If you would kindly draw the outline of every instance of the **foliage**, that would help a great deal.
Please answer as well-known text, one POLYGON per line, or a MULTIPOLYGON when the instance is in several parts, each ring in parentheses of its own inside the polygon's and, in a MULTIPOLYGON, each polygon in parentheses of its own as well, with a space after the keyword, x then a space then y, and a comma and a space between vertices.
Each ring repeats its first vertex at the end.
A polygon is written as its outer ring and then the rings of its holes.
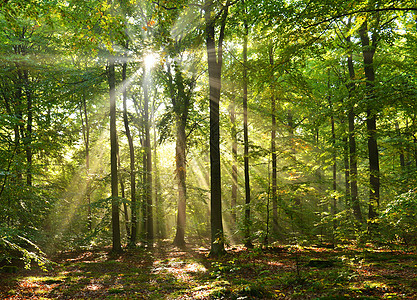
POLYGON ((47 267, 50 267, 51 263, 46 257, 46 255, 37 245, 27 238, 23 237, 18 230, 13 230, 9 228, 5 227, 0 227, 0 248, 1 252, 0 259, 0 268, 6 266, 10 265, 14 266, 19 265, 19 261, 23 263, 25 269, 29 269, 31 267, 32 263, 36 263, 42 270, 46 270, 47 267))
POLYGON ((393 201, 388 204, 386 209, 381 216, 381 221, 384 228, 383 233, 390 241, 394 242, 400 241, 408 245, 417 245, 417 194, 416 190, 411 190, 398 196, 393 201))
MULTIPOLYGON (((409 0, 391 5, 383 1, 269 1, 251 0, 247 1, 206 1, 213 4, 212 18, 220 22, 226 5, 230 5, 225 25, 220 105, 221 195, 227 239, 231 244, 240 244, 245 226, 243 219, 246 206, 241 203, 243 194, 242 69, 248 70, 249 165, 251 190, 251 230, 253 241, 261 245, 264 241, 330 245, 364 242, 369 238, 365 228, 369 203, 369 191, 367 108, 372 107, 377 118, 377 135, 381 187, 378 226, 384 242, 416 245, 416 234, 417 101, 415 1, 409 0), (369 35, 378 41, 374 59, 375 79, 371 97, 367 95, 365 68, 359 31, 366 21, 369 26, 369 35), (272 207, 271 99, 275 100, 275 154, 277 158, 277 207, 272 207), (237 135, 238 201, 233 210, 237 212, 237 222, 231 220, 232 165, 234 161, 231 134, 235 131, 237 135), (359 210, 365 215, 363 224, 354 217, 350 188, 353 181, 357 181, 359 210), (242 64, 242 25, 246 21, 250 26, 247 67, 242 64), (357 177, 352 178, 350 156, 350 133, 356 141, 357 177), (229 114, 232 103, 236 110, 235 124, 231 123, 229 114), (354 132, 349 132, 349 112, 353 114, 354 132), (278 225, 273 231, 272 223, 275 208, 278 225), (349 56, 352 60, 354 76, 349 75, 349 56)), ((195 236, 204 241, 208 235, 210 223, 209 154, 209 94, 203 14, 206 7, 185 1, 152 1, 3 0, 0 11, 0 226, 5 258, 19 257, 26 261, 34 260, 31 249, 36 245, 46 252, 68 249, 92 248, 110 242, 109 154, 106 67, 109 58, 115 61, 118 98, 126 87, 127 112, 135 145, 138 204, 137 215, 142 223, 146 206, 140 204, 147 186, 144 180, 144 111, 145 53, 158 55, 151 77, 149 95, 153 104, 152 118, 156 126, 151 140, 161 142, 152 146, 157 158, 154 164, 155 182, 154 186, 158 224, 172 237, 176 217, 175 156, 172 142, 178 118, 187 116, 187 239, 195 236), (127 79, 122 83, 122 64, 126 67, 127 79)), ((123 240, 127 234, 132 211, 130 195, 128 146, 119 112, 117 118, 118 126, 120 193, 123 185, 124 198, 120 197, 123 240)), ((253 290, 263 294, 258 285, 246 283, 240 290, 218 285, 219 295, 250 297, 253 290)), ((224 277, 229 269, 223 265, 212 268, 224 277)), ((299 294, 305 289, 304 282, 296 282, 299 294)), ((116 285, 111 292, 117 295, 120 289, 116 285)), ((215 28, 214 35, 218 35, 220 28, 215 28)))

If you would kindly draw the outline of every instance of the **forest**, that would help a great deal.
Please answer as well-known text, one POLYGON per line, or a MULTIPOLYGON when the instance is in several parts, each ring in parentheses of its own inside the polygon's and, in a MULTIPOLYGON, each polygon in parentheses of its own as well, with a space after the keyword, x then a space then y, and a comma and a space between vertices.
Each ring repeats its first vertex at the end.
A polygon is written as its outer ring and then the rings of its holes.
POLYGON ((417 0, 0 0, 0 299, 417 299, 417 0))

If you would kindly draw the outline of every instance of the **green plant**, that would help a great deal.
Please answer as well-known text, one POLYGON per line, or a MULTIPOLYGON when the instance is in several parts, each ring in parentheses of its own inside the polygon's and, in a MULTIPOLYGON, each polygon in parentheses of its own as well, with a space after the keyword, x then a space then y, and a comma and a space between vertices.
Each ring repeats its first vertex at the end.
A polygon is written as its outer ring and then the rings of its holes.
POLYGON ((399 195, 396 199, 389 204, 384 212, 381 216, 381 222, 384 228, 383 233, 385 237, 392 241, 400 239, 399 240, 407 245, 415 245, 417 242, 417 190, 415 189, 399 195))
POLYGON ((4 227, 0 227, 0 248, 1 252, 0 259, 0 263, 9 264, 16 263, 16 261, 22 261, 26 269, 30 268, 32 262, 34 262, 40 266, 44 270, 46 270, 47 266, 52 263, 46 258, 46 255, 42 251, 37 245, 27 238, 21 236, 17 230, 12 230, 4 227))

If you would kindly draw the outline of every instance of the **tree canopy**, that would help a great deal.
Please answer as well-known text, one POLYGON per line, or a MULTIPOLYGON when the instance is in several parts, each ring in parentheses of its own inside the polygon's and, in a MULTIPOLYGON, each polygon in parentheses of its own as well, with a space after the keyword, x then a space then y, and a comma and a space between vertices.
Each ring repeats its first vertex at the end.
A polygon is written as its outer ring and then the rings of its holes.
POLYGON ((0 3, 0 226, 0 264, 7 264, 14 256, 43 264, 46 254, 61 250, 113 245, 113 251, 119 252, 126 247, 152 247, 156 240, 169 239, 181 248, 194 239, 210 244, 210 254, 215 257, 223 255, 228 245, 244 244, 249 248, 255 245, 376 242, 391 245, 414 245, 417 221, 411 208, 416 206, 417 180, 417 44, 416 1, 275 1, 261 0, 150 1, 8 0, 0 3))

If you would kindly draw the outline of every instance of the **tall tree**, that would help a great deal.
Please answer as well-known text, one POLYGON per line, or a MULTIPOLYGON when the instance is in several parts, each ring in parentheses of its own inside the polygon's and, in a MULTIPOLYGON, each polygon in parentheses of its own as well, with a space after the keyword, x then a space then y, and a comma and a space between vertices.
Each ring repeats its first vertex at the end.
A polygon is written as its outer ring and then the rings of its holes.
MULTIPOLYGON (((133 138, 130 130, 127 109, 127 78, 126 74, 127 70, 127 62, 124 62, 122 66, 123 93, 122 95, 123 101, 123 118, 126 136, 128 140, 129 149, 130 165, 130 184, 131 206, 131 227, 129 240, 130 246, 134 247, 136 245, 137 229, 137 212, 136 189, 136 181, 135 158, 135 154, 134 149, 133 138)), ((126 48, 128 48, 128 44, 126 44, 126 48)))
POLYGON ((152 153, 150 131, 149 104, 150 101, 149 96, 149 84, 151 73, 150 66, 145 66, 144 71, 144 84, 143 88, 144 94, 144 126, 145 131, 144 144, 146 159, 146 167, 143 174, 146 174, 146 181, 144 181, 145 188, 146 212, 146 241, 149 247, 153 246, 154 233, 153 222, 153 212, 152 189, 152 153))
POLYGON ((233 96, 232 102, 230 106, 230 116, 231 128, 232 150, 232 188, 231 201, 230 205, 233 224, 235 225, 237 220, 236 208, 237 202, 238 181, 237 154, 237 145, 238 147, 237 138, 236 115, 236 105, 234 96, 233 96))
MULTIPOLYGON (((276 106, 275 89, 275 85, 274 73, 272 70, 271 96, 271 142, 272 178, 272 187, 271 191, 272 207, 272 230, 274 234, 278 234, 278 212, 277 189, 277 166, 276 143, 276 106)), ((269 62, 271 69, 274 70, 274 60, 273 45, 269 45, 268 50, 269 62)))
POLYGON ((354 215, 356 219, 359 223, 363 223, 363 219, 358 196, 358 185, 357 181, 358 177, 357 158, 356 142, 355 133, 355 114, 353 96, 354 98, 355 84, 355 73, 353 61, 353 55, 351 47, 350 35, 347 38, 348 47, 350 48, 347 60, 349 79, 347 86, 348 90, 348 96, 350 101, 348 111, 348 132, 349 154, 349 163, 350 193, 350 200, 354 215))
POLYGON ((87 201, 88 209, 87 215, 88 221, 88 229, 91 230, 92 228, 91 204, 91 193, 90 189, 91 189, 90 166, 90 127, 88 114, 87 109, 87 104, 85 92, 82 92, 82 101, 80 105, 80 114, 82 126, 82 130, 85 149, 85 156, 86 178, 86 193, 85 191, 87 201))
POLYGON ((111 192, 112 214, 112 251, 117 253, 121 251, 120 229, 119 218, 119 206, 118 191, 117 156, 117 142, 116 119, 116 87, 115 64, 114 58, 110 58, 108 62, 107 71, 108 82, 109 86, 110 108, 110 131, 111 153, 111 192))
POLYGON ((176 69, 175 74, 177 78, 177 85, 179 89, 178 93, 179 97, 176 100, 175 96, 172 98, 173 104, 176 109, 176 155, 175 159, 176 163, 176 174, 178 182, 178 209, 177 222, 176 235, 174 240, 174 244, 180 247, 185 246, 185 242, 186 210, 186 201, 187 197, 186 182, 186 134, 185 130, 187 122, 189 105, 189 97, 180 97, 185 95, 181 71, 176 69), (183 103, 176 103, 181 102, 183 103))
POLYGON ((220 141, 219 114, 219 108, 221 85, 222 57, 223 57, 223 42, 225 33, 226 19, 228 14, 229 4, 228 0, 225 6, 221 5, 219 12, 215 9, 214 0, 205 0, 204 6, 205 14, 205 33, 207 52, 209 80, 210 119, 210 156, 211 192, 211 247, 210 256, 216 256, 221 255, 224 251, 224 238, 222 218, 221 188, 220 141), (220 22, 220 29, 216 48, 216 42, 215 35, 217 22, 220 22))
MULTIPOLYGON (((251 225, 250 214, 251 191, 250 187, 249 166, 249 149, 248 126, 248 110, 247 106, 248 100, 248 77, 247 73, 248 63, 247 53, 249 28, 245 17, 244 16, 243 33, 243 74, 242 78, 243 86, 243 113, 244 145, 244 166, 245 188, 245 207, 244 228, 244 232, 245 246, 248 248, 252 248, 251 236, 250 229, 251 225)), ((246 14, 246 8, 245 11, 246 14)))
POLYGON ((375 85, 375 78, 374 57, 379 37, 378 33, 375 30, 372 35, 372 42, 369 36, 368 21, 365 19, 359 30, 362 47, 363 63, 365 72, 366 84, 366 96, 368 101, 366 125, 367 129, 368 154, 369 162, 369 169, 370 175, 369 179, 370 183, 369 198, 369 211, 368 216, 371 221, 370 224, 378 215, 378 211, 380 196, 380 182, 379 159, 377 140, 377 127, 376 122, 377 120, 376 97, 374 89, 375 85))

